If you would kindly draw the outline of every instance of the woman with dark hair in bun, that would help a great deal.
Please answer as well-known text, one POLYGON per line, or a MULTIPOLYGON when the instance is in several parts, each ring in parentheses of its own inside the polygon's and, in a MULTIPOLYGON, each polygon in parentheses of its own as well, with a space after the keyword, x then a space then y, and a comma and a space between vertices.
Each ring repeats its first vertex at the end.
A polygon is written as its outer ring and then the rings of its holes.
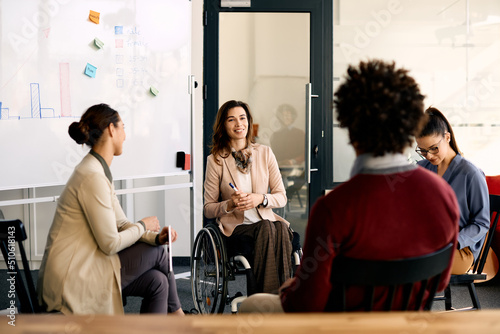
MULTIPOLYGON (((164 247, 158 247, 168 242, 168 226, 161 229, 157 217, 146 217, 135 223, 128 221, 119 203, 114 189, 112 176, 109 168, 114 156, 120 155, 125 137, 124 125, 117 111, 104 104, 91 106, 83 115, 80 121, 72 123, 69 128, 69 134, 79 144, 85 144, 91 147, 90 151, 76 167, 58 201, 54 219, 48 235, 46 246, 39 274, 38 286, 39 302, 47 311, 59 311, 65 314, 124 314, 122 296, 143 296, 141 313, 171 313, 184 315, 177 294, 174 273, 169 271, 168 254, 164 247)), ((172 241, 177 239, 177 231, 170 229, 172 241)))
MULTIPOLYGON (((425 110, 428 117, 427 123, 416 139, 417 145, 416 152, 426 159, 417 163, 423 167, 436 173, 449 183, 454 190, 458 201, 461 213, 460 217, 458 242, 451 274, 463 274, 467 272, 478 258, 486 235, 489 229, 490 223, 489 198, 487 183, 484 174, 479 168, 463 157, 458 147, 451 125, 443 114, 437 109, 432 107, 425 110)), ((494 253, 490 252, 486 266, 489 280, 495 275, 498 264, 494 265, 497 261, 494 253)))

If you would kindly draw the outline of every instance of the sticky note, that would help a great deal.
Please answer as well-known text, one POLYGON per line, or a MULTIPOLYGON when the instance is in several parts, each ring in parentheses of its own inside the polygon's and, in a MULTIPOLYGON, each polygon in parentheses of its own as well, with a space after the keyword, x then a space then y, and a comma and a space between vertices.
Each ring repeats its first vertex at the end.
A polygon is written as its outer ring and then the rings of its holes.
POLYGON ((96 67, 88 63, 87 64, 85 70, 85 74, 90 77, 95 78, 96 72, 96 67))
POLYGON ((122 35, 123 33, 123 26, 115 26, 115 35, 122 35))
POLYGON ((158 95, 159 92, 155 87, 151 86, 150 88, 150 92, 154 95, 156 95, 154 96, 158 95))
POLYGON ((100 49, 102 49, 104 45, 104 43, 100 40, 97 38, 95 38, 94 41, 95 46, 99 48, 100 49))
POLYGON ((90 10, 89 17, 90 21, 96 24, 99 24, 100 13, 98 12, 97 12, 90 10))

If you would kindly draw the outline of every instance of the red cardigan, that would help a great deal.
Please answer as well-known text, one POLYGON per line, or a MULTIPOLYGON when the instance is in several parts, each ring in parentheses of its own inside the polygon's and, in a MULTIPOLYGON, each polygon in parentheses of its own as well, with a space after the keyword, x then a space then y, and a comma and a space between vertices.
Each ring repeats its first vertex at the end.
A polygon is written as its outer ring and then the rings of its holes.
MULTIPOLYGON (((341 254, 351 257, 369 259, 391 259, 423 255, 440 249, 450 242, 456 244, 458 229, 459 210, 454 191, 441 177, 420 167, 410 171, 393 174, 359 174, 316 202, 312 210, 306 231, 302 262, 295 276, 295 282, 282 293, 282 306, 286 312, 320 312, 325 310, 332 287, 330 280, 332 259, 341 254)), ((361 297, 360 291, 353 288, 347 292, 347 310, 360 310, 361 297)), ((443 290, 448 283, 451 264, 451 257, 450 264, 438 287, 439 291, 443 290)), ((382 303, 375 302, 375 310, 382 308, 382 303)))

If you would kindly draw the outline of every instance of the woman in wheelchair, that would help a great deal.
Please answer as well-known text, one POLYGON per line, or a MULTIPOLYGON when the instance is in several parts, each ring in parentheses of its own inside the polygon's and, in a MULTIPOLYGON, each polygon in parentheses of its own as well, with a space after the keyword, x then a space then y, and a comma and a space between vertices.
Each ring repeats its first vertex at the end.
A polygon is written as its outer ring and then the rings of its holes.
POLYGON ((236 253, 249 253, 240 247, 248 248, 248 240, 253 249, 250 259, 255 277, 256 290, 247 293, 263 292, 276 293, 281 284, 291 276, 292 232, 287 221, 273 212, 273 208, 284 207, 287 200, 285 190, 275 156, 269 147, 255 143, 252 131, 252 116, 248 105, 244 102, 231 100, 223 104, 219 109, 214 126, 211 153, 207 160, 204 201, 204 213, 207 218, 215 218, 224 236, 230 256, 236 253))

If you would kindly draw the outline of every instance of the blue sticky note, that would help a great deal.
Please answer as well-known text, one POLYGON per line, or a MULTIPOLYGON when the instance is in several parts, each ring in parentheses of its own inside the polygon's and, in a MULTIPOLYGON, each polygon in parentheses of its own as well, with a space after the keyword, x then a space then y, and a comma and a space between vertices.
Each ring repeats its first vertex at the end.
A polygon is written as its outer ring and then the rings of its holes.
POLYGON ((122 35, 123 33, 123 26, 115 26, 115 35, 122 35))
POLYGON ((85 74, 90 77, 95 78, 96 72, 96 67, 88 63, 87 64, 85 70, 85 74))

